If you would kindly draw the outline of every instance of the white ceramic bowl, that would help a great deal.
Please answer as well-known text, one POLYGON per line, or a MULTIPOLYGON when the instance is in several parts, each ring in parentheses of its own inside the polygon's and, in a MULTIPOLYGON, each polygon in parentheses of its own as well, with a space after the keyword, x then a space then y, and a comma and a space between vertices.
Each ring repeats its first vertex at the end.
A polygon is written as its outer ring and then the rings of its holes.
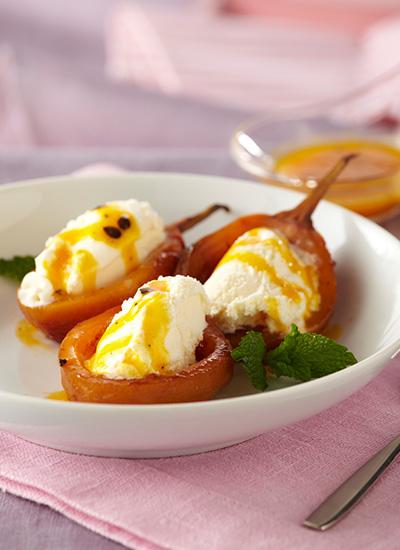
MULTIPOLYGON (((0 280, 0 300, 2 312, 0 319, 0 428, 39 444, 68 451, 103 456, 130 457, 157 457, 196 453, 228 446, 295 422, 320 412, 348 397, 377 375, 400 348, 400 242, 379 226, 334 204, 322 202, 314 214, 315 225, 324 237, 337 264, 338 300, 332 323, 340 325, 342 332, 341 341, 359 358, 357 364, 323 378, 300 384, 281 379, 272 381, 270 390, 262 394, 253 389, 244 373, 238 367, 231 385, 210 402, 166 405, 107 405, 66 402, 46 399, 49 394, 62 389, 57 359, 57 345, 44 340, 40 346, 25 346, 16 335, 16 325, 22 317, 15 298, 16 284, 5 279, 0 280)), ((0 186, 0 257, 6 258, 18 254, 38 254, 46 238, 61 229, 67 221, 87 209, 109 200, 133 197, 151 202, 168 223, 197 211, 215 201, 231 205, 232 213, 220 212, 185 235, 188 243, 224 225, 238 216, 256 212, 274 213, 295 206, 303 197, 296 192, 238 180, 181 174, 135 174, 89 178, 65 177, 0 186)))

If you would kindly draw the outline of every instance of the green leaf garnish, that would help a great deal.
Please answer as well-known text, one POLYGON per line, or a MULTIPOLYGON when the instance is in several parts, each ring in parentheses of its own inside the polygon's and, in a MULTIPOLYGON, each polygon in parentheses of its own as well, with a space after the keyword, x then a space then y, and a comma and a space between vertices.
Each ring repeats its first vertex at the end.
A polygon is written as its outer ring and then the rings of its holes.
POLYGON ((342 369, 357 362, 353 354, 344 346, 339 344, 323 335, 311 333, 300 333, 296 325, 292 324, 291 331, 277 349, 266 352, 266 347, 261 334, 250 330, 241 340, 238 347, 233 350, 232 355, 234 360, 241 363, 255 388, 264 391, 267 387, 265 365, 268 365, 268 370, 277 376, 286 376, 302 382, 308 381, 314 378, 318 378, 342 369))
POLYGON ((26 274, 31 271, 35 269, 35 260, 33 256, 27 256, 15 256, 11 259, 0 259, 0 275, 6 277, 17 280, 17 281, 21 281, 26 274))
POLYGON ((241 363, 251 381, 253 386, 257 389, 263 391, 267 388, 266 372, 263 365, 266 351, 266 346, 262 336, 259 332, 249 331, 241 340, 238 347, 233 350, 231 355, 234 361, 241 363))
POLYGON ((346 347, 323 335, 311 333, 300 333, 296 325, 292 324, 291 331, 277 349, 269 351, 267 355, 268 370, 278 376, 287 376, 300 381, 307 381, 313 378, 318 378, 342 369, 357 362, 353 354, 348 351, 346 347))

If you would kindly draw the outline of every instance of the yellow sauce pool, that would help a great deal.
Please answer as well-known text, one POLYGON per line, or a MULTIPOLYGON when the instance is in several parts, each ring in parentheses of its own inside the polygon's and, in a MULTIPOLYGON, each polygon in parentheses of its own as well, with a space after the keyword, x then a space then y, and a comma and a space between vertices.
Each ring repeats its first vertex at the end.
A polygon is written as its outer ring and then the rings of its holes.
POLYGON ((274 156, 275 163, 274 172, 287 177, 293 188, 306 191, 315 186, 315 182, 322 178, 339 159, 354 153, 358 156, 350 162, 328 192, 326 198, 370 218, 378 220, 395 213, 400 203, 400 150, 389 144, 364 140, 326 141, 305 146, 284 152, 277 152, 274 156))
POLYGON ((40 331, 25 319, 23 319, 17 322, 16 329, 16 334, 21 343, 30 348, 38 346, 40 347, 47 348, 50 346, 41 339, 41 335, 40 331))
POLYGON ((47 395, 46 398, 52 400, 65 401, 69 401, 67 394, 65 391, 62 390, 60 391, 53 392, 47 395))

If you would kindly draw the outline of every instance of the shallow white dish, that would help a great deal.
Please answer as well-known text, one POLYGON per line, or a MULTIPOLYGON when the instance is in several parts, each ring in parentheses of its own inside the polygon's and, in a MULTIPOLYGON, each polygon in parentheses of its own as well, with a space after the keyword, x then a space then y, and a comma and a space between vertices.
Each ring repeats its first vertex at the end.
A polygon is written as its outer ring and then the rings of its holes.
MULTIPOLYGON (((61 390, 56 345, 46 340, 39 346, 25 346, 16 335, 16 327, 22 317, 15 298, 16 284, 0 277, 0 429, 45 446, 73 452, 102 456, 127 457, 158 457, 196 453, 228 446, 293 423, 322 411, 346 398, 372 379, 400 349, 400 242, 386 231, 369 221, 329 202, 321 202, 314 216, 314 223, 324 237, 337 264, 338 300, 332 324, 339 324, 343 333, 340 339, 358 358, 358 364, 323 378, 299 385, 282 379, 270 382, 271 391, 259 393, 252 389, 244 373, 238 369, 231 385, 210 402, 167 405, 106 405, 65 402, 47 399, 48 394, 61 390)), ((59 230, 69 220, 85 210, 109 200, 133 197, 149 201, 168 223, 200 210, 214 202, 230 204, 232 213, 219 212, 185 235, 188 243, 242 215, 257 212, 274 213, 294 207, 303 197, 292 191, 240 180, 180 174, 137 173, 125 175, 85 178, 63 177, 0 186, 0 257, 5 258, 18 254, 37 254, 42 249, 45 239, 59 230)))

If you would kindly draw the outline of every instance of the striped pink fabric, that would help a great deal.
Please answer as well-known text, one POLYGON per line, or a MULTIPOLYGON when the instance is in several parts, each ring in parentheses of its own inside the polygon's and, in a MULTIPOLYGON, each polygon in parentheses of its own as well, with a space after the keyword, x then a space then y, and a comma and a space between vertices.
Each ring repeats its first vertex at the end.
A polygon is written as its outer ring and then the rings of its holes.
POLYGON ((132 4, 123 4, 113 11, 108 22, 106 34, 107 70, 111 78, 169 94, 179 94, 223 105, 243 108, 249 111, 307 103, 337 96, 354 86, 353 77, 358 48, 354 37, 317 28, 305 23, 298 24, 281 20, 246 17, 231 15, 215 15, 209 12, 181 11, 148 11, 132 4))
POLYGON ((224 0, 221 5, 225 11, 242 14, 251 14, 266 17, 282 17, 293 20, 304 20, 326 28, 349 32, 360 35, 373 24, 383 18, 391 16, 397 12, 399 7, 397 0, 380 0, 376 1, 360 0, 243 0, 224 0))
POLYGON ((9 147, 22 147, 33 145, 33 138, 32 131, 23 100, 20 93, 17 67, 12 49, 7 44, 0 44, 0 142, 2 146, 9 147))
MULTIPOLYGON (((312 23, 298 17, 254 17, 210 10, 148 10, 133 4, 121 4, 110 14, 106 34, 107 70, 112 79, 168 94, 186 96, 226 106, 237 107, 251 112, 303 105, 339 97, 365 83, 400 62, 400 17, 381 20, 371 26, 360 36, 360 29, 329 29, 320 21, 312 23)), ((365 24, 388 12, 390 5, 386 10, 367 13, 368 17, 360 18, 365 24)), ((381 111, 386 109, 387 97, 383 97, 381 111)), ((337 16, 345 16, 344 6, 341 11, 336 12, 337 16)), ((390 87, 387 95, 394 95, 390 87)), ((328 9, 327 19, 333 14, 328 9)))

